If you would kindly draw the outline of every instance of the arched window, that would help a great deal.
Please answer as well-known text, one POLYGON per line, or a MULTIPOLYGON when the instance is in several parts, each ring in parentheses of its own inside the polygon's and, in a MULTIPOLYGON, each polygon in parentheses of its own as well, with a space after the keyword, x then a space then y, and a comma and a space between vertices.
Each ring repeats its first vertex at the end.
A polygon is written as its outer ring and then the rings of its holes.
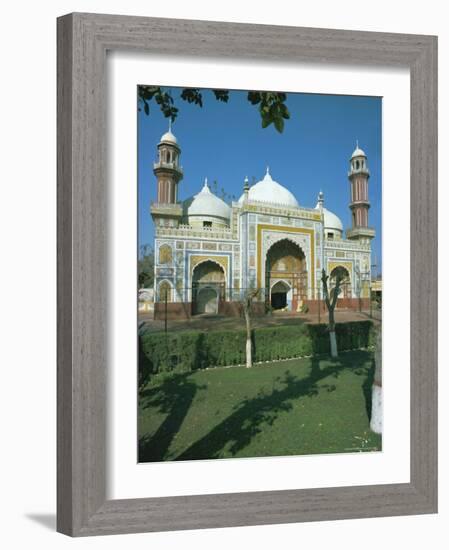
POLYGON ((168 301, 166 302, 171 302, 172 300, 172 288, 171 284, 167 281, 162 281, 159 285, 159 301, 163 302, 168 301))
POLYGON ((166 154, 166 160, 168 164, 170 161, 170 153, 168 150, 166 154))

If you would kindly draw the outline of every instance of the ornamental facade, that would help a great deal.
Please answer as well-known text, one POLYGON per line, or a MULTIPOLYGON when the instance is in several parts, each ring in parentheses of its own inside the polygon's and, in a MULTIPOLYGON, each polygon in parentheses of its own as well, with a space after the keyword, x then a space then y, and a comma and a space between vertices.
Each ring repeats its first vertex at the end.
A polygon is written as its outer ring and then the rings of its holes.
POLYGON ((318 193, 318 202, 314 208, 307 208, 299 204, 292 192, 273 179, 268 168, 263 179, 250 187, 246 177, 240 199, 228 204, 212 192, 206 180, 200 192, 185 201, 178 201, 178 187, 183 175, 180 159, 181 149, 171 129, 161 137, 158 147, 158 158, 154 165, 157 187, 157 200, 150 208, 155 227, 155 270, 154 285, 155 317, 184 318, 199 314, 239 315, 241 298, 250 289, 258 289, 254 306, 262 314, 269 309, 301 312, 306 308, 312 312, 322 305, 321 272, 324 267, 332 283, 339 271, 345 278, 337 307, 353 308, 366 307, 369 301, 371 272, 371 242, 376 232, 368 224, 368 185, 369 173, 366 154, 357 146, 349 161, 351 226, 345 234, 341 220, 324 206, 324 193, 318 193))

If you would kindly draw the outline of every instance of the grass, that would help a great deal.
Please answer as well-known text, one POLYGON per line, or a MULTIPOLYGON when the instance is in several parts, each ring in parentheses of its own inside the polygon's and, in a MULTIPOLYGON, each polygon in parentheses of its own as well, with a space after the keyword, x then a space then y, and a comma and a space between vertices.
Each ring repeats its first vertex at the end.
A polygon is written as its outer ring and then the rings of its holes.
POLYGON ((257 365, 250 370, 243 367, 219 368, 182 374, 158 375, 139 392, 139 462, 222 458, 296 455, 381 450, 381 438, 369 429, 370 397, 373 372, 372 353, 365 351, 344 352, 336 361, 326 358, 307 358, 257 365))

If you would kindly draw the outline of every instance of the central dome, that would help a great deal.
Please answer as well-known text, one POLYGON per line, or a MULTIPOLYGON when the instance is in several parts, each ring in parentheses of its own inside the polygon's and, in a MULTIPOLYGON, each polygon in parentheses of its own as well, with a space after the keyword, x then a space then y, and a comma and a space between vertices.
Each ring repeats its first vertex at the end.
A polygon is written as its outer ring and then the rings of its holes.
POLYGON ((202 190, 192 198, 185 201, 185 205, 189 219, 193 217, 208 217, 219 218, 228 221, 230 217, 231 213, 230 207, 221 199, 211 192, 206 179, 202 190))
MULTIPOLYGON (((291 207, 298 208, 299 204, 293 194, 286 188, 272 179, 268 167, 267 172, 262 180, 258 182, 249 189, 248 198, 251 201, 255 201, 291 207)), ((245 195, 244 193, 239 199, 239 203, 243 203, 245 195)))

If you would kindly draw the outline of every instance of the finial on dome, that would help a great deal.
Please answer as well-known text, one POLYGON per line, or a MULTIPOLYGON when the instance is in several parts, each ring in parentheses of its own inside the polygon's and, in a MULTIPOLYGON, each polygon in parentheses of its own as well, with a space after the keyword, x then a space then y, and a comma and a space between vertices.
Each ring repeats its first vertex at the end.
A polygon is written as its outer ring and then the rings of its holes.
POLYGON ((169 119, 169 125, 168 132, 171 133, 172 133, 172 121, 170 116, 169 119))
POLYGON ((202 187, 202 192, 210 192, 210 188, 209 188, 207 176, 206 176, 204 180, 203 189, 202 187))
POLYGON ((248 176, 245 176, 244 181, 244 189, 245 191, 249 190, 249 180, 248 176))
POLYGON ((270 176, 270 170, 268 165, 267 164, 266 171, 266 175, 269 176, 270 176))
POLYGON ((320 202, 324 202, 324 193, 320 189, 318 196, 318 201, 320 202))
POLYGON ((357 138, 356 141, 356 149, 359 149, 359 143, 357 138))

